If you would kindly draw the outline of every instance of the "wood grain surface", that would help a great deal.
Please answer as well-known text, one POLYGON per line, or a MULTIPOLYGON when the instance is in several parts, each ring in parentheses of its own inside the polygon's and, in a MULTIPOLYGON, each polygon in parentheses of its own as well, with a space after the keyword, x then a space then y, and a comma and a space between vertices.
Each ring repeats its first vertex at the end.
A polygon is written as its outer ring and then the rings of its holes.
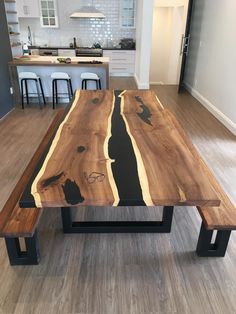
POLYGON ((218 197, 221 201, 221 205, 217 207, 197 206, 199 212, 202 218, 206 228, 209 230, 228 230, 226 229, 235 230, 236 228, 236 207, 231 201, 227 194, 223 189, 209 168, 197 152, 189 138, 187 137, 182 128, 176 119, 174 118, 172 113, 168 110, 166 110, 167 113, 171 118, 175 126, 175 127, 184 139, 192 153, 195 158, 199 160, 200 163, 203 170, 207 176, 211 185, 214 189, 218 197))
POLYGON ((57 132, 44 163, 33 184, 31 191, 37 207, 57 207, 75 205, 82 203, 84 205, 117 205, 118 197, 111 170, 111 161, 108 155, 108 142, 111 130, 111 117, 114 105, 114 96, 112 91, 77 91, 74 101, 66 117, 57 132))
POLYGON ((47 146, 50 139, 52 137, 56 127, 58 126, 61 120, 65 110, 61 109, 53 120, 40 144, 22 175, 11 194, 0 213, 0 236, 32 236, 38 221, 42 213, 42 208, 25 208, 23 209, 19 208, 18 202, 31 175, 40 159, 42 154, 47 146))
POLYGON ((193 154, 182 134, 175 125, 175 118, 168 113, 162 106, 158 100, 154 92, 148 91, 127 91, 121 95, 122 101, 122 115, 125 120, 130 135, 133 139, 133 144, 138 162, 138 164, 143 164, 139 170, 139 176, 145 203, 149 205, 204 205, 213 206, 220 203, 219 199, 211 185, 209 180, 201 166, 200 157, 197 153, 193 154), (147 192, 147 185, 149 188, 149 196, 147 192))
POLYGON ((199 161, 200 157, 193 155, 184 138, 175 126, 174 119, 161 105, 153 92, 149 91, 136 91, 115 92, 111 91, 77 91, 75 99, 66 117, 58 130, 45 160, 32 185, 31 192, 37 207, 54 207, 83 205, 106 206, 123 206, 181 205, 218 206, 220 201, 211 185, 207 176, 203 170, 199 161))

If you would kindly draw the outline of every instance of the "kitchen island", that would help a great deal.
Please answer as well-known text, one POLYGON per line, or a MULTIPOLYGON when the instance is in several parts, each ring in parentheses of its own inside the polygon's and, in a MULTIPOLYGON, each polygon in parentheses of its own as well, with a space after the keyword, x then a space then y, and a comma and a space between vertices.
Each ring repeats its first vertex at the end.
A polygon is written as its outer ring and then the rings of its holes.
MULTIPOLYGON (((65 72, 69 74, 71 78, 72 82, 73 90, 81 88, 81 73, 86 72, 92 72, 97 74, 101 78, 102 89, 109 89, 109 58, 105 57, 71 57, 71 63, 59 63, 58 57, 48 56, 30 56, 27 58, 17 58, 10 62, 9 63, 9 67, 11 82, 13 88, 13 92, 14 102, 17 107, 21 102, 21 97, 19 79, 18 75, 22 72, 33 72, 37 74, 42 80, 44 91, 47 101, 51 102, 52 96, 52 85, 51 74, 54 72, 65 72), (97 61, 102 63, 89 63, 93 61, 97 61)), ((60 92, 65 93, 67 90, 65 85, 61 81, 60 92)), ((30 87, 31 92, 36 93, 34 83, 30 87)), ((88 89, 93 88, 93 85, 88 84, 88 89)))

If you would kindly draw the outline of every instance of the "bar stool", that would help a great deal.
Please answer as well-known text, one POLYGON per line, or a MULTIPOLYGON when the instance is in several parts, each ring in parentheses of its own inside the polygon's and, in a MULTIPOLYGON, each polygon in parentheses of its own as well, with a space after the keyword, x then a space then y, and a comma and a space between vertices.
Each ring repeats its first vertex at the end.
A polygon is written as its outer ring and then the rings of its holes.
POLYGON ((98 75, 97 74, 88 72, 85 72, 81 74, 82 84, 82 89, 87 89, 87 81, 92 81, 96 82, 96 88, 101 90, 101 81, 98 75))
POLYGON ((55 109, 55 103, 58 104, 58 95, 67 95, 69 98, 71 100, 73 96, 73 92, 71 79, 69 75, 67 73, 61 72, 55 72, 51 74, 52 82, 52 91, 53 105, 53 109, 55 109), (59 81, 64 81, 67 83, 67 87, 68 93, 58 93, 58 89, 57 82, 59 81))
POLYGON ((40 78, 36 73, 32 72, 23 72, 19 73, 19 76, 21 88, 21 95, 22 105, 22 109, 24 109, 24 99, 25 97, 28 105, 29 103, 29 95, 34 95, 37 93, 29 93, 28 90, 28 81, 34 81, 36 86, 39 103, 41 110, 42 108, 41 101, 41 97, 42 95, 44 105, 46 104, 44 92, 42 85, 41 79, 40 78), (25 95, 24 92, 24 85, 25 87, 25 95), (41 90, 41 95, 40 92, 40 88, 41 90))

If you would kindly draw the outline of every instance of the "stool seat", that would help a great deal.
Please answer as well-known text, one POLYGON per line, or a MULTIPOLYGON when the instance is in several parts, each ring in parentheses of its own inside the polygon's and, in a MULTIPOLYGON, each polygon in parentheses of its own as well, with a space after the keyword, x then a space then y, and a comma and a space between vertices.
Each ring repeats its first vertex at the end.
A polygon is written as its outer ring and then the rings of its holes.
POLYGON ((51 74, 51 78, 54 79, 62 79, 69 80, 70 78, 70 77, 67 73, 63 72, 55 72, 51 74))
POLYGON ((32 72, 20 72, 19 74, 19 78, 22 79, 39 79, 39 78, 36 73, 32 72))
POLYGON ((100 79, 97 74, 88 72, 85 72, 81 74, 81 79, 90 80, 98 80, 100 79))
POLYGON ((96 88, 101 90, 101 80, 99 76, 95 73, 87 72, 83 72, 81 75, 82 84, 81 84, 82 89, 87 89, 87 82, 91 81, 95 82, 96 86, 96 88))
POLYGON ((24 98, 26 98, 27 102, 28 105, 29 103, 29 95, 33 95, 36 94, 38 97, 39 104, 41 109, 42 109, 41 101, 41 97, 42 95, 44 106, 46 103, 46 102, 43 88, 41 79, 36 73, 32 72, 20 72, 18 76, 20 81, 21 91, 22 109, 24 109, 24 98), (28 83, 29 81, 33 81, 34 82, 36 87, 37 93, 33 93, 29 93, 28 83), (41 92, 40 94, 40 90, 41 88, 41 92), (25 94, 24 92, 25 89, 25 94))
MULTIPOLYGON (((70 99, 68 100, 72 100, 73 94, 73 90, 72 86, 71 77, 65 72, 54 72, 51 74, 52 84, 52 93, 53 105, 53 109, 55 109, 55 105, 58 104, 59 96, 60 95, 68 95, 66 96, 70 99), (68 93, 58 93, 58 84, 57 86, 58 81, 66 82, 68 93)), ((65 98, 64 96, 63 98, 65 98)))

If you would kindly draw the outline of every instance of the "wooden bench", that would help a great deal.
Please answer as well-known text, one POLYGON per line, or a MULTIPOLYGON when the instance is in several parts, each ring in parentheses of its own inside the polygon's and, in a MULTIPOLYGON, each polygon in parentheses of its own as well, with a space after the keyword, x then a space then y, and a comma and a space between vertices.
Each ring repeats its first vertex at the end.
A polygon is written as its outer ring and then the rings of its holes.
POLYGON ((57 114, 32 158, 10 196, 5 205, 0 213, 0 237, 5 238, 6 246, 11 266, 12 265, 34 265, 39 263, 40 257, 36 229, 43 211, 42 209, 34 208, 20 208, 18 203, 27 183, 40 159, 42 154, 47 147, 64 114, 64 110, 62 108, 57 114), (25 241, 25 250, 21 249, 19 238, 23 238, 25 241))
POLYGON ((207 175, 210 182, 212 186, 216 192, 218 197, 221 201, 220 207, 206 207, 202 206, 197 208, 199 212, 202 219, 202 223, 197 246, 197 251, 198 256, 205 257, 224 257, 226 252, 227 247, 230 236, 232 230, 236 230, 236 207, 232 203, 229 198, 220 185, 206 164, 199 156, 195 148, 192 143, 189 139, 184 133, 182 128, 176 120, 176 126, 182 134, 185 139, 189 149, 191 150, 194 155, 201 163, 202 167, 207 175), (215 231, 217 232, 214 243, 212 243, 213 233, 215 231))
POLYGON ((197 250, 197 254, 200 256, 207 256, 224 257, 227 249, 228 243, 230 236, 232 230, 236 230, 236 207, 232 203, 227 195, 221 187, 215 178, 207 167, 208 176, 211 183, 217 193, 221 203, 220 207, 198 207, 198 210, 202 218, 202 224, 198 241, 197 250), (212 239, 214 230, 218 231, 217 232, 214 243, 212 243, 212 239))

